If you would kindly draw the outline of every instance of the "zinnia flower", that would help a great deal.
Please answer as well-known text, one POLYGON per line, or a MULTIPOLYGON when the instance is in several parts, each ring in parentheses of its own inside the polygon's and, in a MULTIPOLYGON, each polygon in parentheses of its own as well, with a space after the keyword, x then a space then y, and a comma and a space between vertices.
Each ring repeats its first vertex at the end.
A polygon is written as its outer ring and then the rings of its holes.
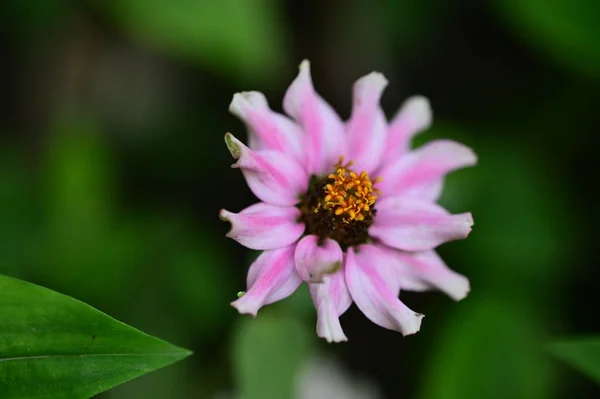
POLYGON ((451 140, 435 140, 415 150, 410 149, 411 136, 431 125, 431 113, 428 101, 422 97, 413 97, 407 100, 389 125, 378 102, 388 81, 381 74, 374 72, 361 78, 354 84, 352 114, 345 124, 331 107, 316 93, 312 83, 308 61, 302 61, 298 75, 285 94, 283 108, 292 119, 270 110, 265 98, 259 91, 234 94, 229 110, 244 121, 249 131, 249 147, 229 133, 225 135, 226 146, 237 161, 232 167, 241 169, 249 187, 261 201, 237 213, 221 210, 220 217, 232 224, 228 236, 248 248, 264 251, 250 267, 247 278, 247 292, 231 304, 240 312, 255 316, 261 307, 288 297, 304 282, 308 283, 317 314, 317 334, 330 342, 347 341, 338 318, 354 303, 375 324, 409 335, 419 331, 423 315, 412 310, 399 300, 399 290, 439 289, 458 301, 469 293, 469 282, 465 277, 449 269, 434 250, 439 244, 467 237, 473 223, 471 213, 453 215, 437 204, 446 174, 456 169, 475 164, 477 156, 467 147, 451 140))

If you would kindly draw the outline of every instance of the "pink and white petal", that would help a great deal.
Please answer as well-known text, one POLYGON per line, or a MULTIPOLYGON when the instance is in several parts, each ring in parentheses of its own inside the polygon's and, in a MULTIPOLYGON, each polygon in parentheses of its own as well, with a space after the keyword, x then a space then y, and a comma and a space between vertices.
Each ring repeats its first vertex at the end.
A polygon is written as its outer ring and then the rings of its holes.
POLYGON ((228 132, 225 136, 225 141, 230 152, 237 161, 232 167, 241 169, 250 189, 260 200, 273 205, 288 206, 295 205, 299 200, 299 196, 308 189, 308 176, 305 170, 294 159, 276 151, 253 151, 228 132))
POLYGON ((350 248, 347 253, 345 267, 347 284, 352 298, 362 312, 373 322, 385 328, 401 332, 404 336, 413 334, 419 331, 423 315, 415 312, 402 303, 376 268, 376 266, 380 260, 376 258, 368 258, 354 253, 354 249, 350 248))
POLYGON ((432 113, 429 101, 424 96, 415 96, 407 99, 402 105, 396 115, 392 120, 389 126, 384 157, 384 162, 390 162, 398 159, 410 149, 410 143, 413 136, 417 133, 426 129, 431 125, 432 119, 432 113))
POLYGON ((374 72, 357 80, 354 85, 353 107, 351 116, 346 127, 348 146, 348 159, 353 161, 355 170, 373 173, 381 162, 385 148, 388 128, 386 118, 379 104, 383 92, 389 81, 380 73, 374 72))
POLYGON ((229 108, 231 113, 239 117, 249 127, 249 139, 250 147, 254 150, 272 150, 281 152, 285 154, 291 154, 298 162, 304 162, 304 157, 301 144, 302 136, 302 132, 299 126, 287 117, 271 110, 265 97, 262 93, 254 91, 250 92, 243 92, 235 94, 229 108))
POLYGON ((250 267, 247 279, 247 292, 237 300, 231 303, 241 314, 250 314, 255 316, 260 308, 265 305, 276 302, 289 296, 298 288, 302 281, 295 271, 293 255, 296 246, 292 245, 287 247, 263 252, 250 267))
POLYGON ((355 256, 356 256, 362 259, 372 259, 377 261, 373 264, 373 268, 375 268, 379 274, 386 283, 390 290, 397 296, 400 292, 402 279, 404 276, 397 266, 398 261, 394 257, 389 255, 382 247, 375 244, 361 244, 355 251, 355 256))
POLYGON ((223 209, 220 213, 220 218, 231 223, 231 229, 226 236, 235 240, 241 244, 249 248, 259 250, 267 250, 281 248, 289 245, 298 240, 303 233, 305 228, 304 224, 298 221, 301 214, 299 209, 291 206, 287 207, 276 206, 264 203, 257 203, 243 210, 239 213, 233 213, 223 209))
POLYGON ((398 195, 409 196, 426 200, 436 200, 441 191, 441 186, 444 176, 454 170, 473 165, 478 161, 474 152, 468 146, 449 140, 435 140, 415 150, 384 166, 377 174, 381 179, 377 186, 383 195, 390 196, 398 195))
POLYGON ((377 201, 377 213, 373 223, 369 230, 370 235, 379 239, 388 246, 407 251, 422 251, 432 249, 445 242, 466 238, 470 232, 473 221, 471 213, 467 213, 452 215, 439 205, 407 197, 386 197, 377 201))
POLYGON ((322 283, 324 276, 335 273, 341 268, 343 260, 343 253, 338 243, 334 240, 330 239, 326 239, 321 242, 319 238, 315 235, 306 235, 298 243, 294 254, 296 270, 299 276, 305 281, 309 283, 322 283))
POLYGON ((313 86, 310 71, 310 63, 305 59, 300 65, 298 77, 292 82, 284 97, 283 104, 284 111, 293 118, 299 124, 303 131, 303 150, 305 157, 305 166, 310 174, 324 174, 330 171, 341 155, 345 155, 344 125, 337 113, 317 94, 313 86))
POLYGON ((350 307, 352 300, 346 284, 344 270, 340 269, 336 273, 322 277, 324 282, 316 284, 309 284, 312 300, 317 311, 317 335, 327 340, 327 342, 337 342, 348 341, 340 325, 339 317, 350 307))
MULTIPOLYGON (((470 291, 470 284, 468 279, 464 276, 450 269, 435 251, 431 250, 422 252, 412 253, 390 250, 395 256, 402 271, 408 276, 412 277, 413 280, 420 281, 431 289, 437 289, 445 293, 453 299, 457 301, 464 299, 470 291)), ((409 289, 407 287, 402 288, 409 289)))

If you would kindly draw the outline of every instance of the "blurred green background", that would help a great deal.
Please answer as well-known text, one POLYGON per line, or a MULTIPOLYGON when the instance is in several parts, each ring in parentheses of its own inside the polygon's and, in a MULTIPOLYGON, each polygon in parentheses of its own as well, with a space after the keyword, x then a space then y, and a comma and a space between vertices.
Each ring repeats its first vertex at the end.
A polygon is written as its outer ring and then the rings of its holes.
POLYGON ((0 6, 0 273, 22 278, 76 297, 140 329, 195 351, 194 357, 103 394, 101 398, 243 398, 247 399, 330 398, 504 399, 509 398, 597 398, 600 390, 588 379, 551 358, 545 350, 546 342, 567 335, 600 332, 597 305, 598 257, 596 253, 600 216, 597 207, 600 52, 600 2, 592 0, 416 1, 137 0, 45 1, 4 0, 0 6), (349 116, 352 81, 375 69, 391 80, 382 103, 389 117, 410 94, 429 96, 434 110, 434 128, 417 138, 417 145, 438 136, 464 141, 479 153, 480 166, 451 175, 442 201, 452 212, 473 211, 476 223, 471 238, 439 248, 448 264, 471 279, 472 293, 458 304, 438 293, 403 293, 404 302, 427 315, 420 333, 406 338, 371 324, 354 306, 341 318, 349 343, 330 346, 315 337, 315 313, 304 287, 290 299, 262 310, 257 320, 239 315, 228 305, 245 286, 245 273, 254 254, 224 236, 229 227, 217 218, 220 207, 237 211, 255 201, 239 173, 229 168, 232 161, 222 141, 227 130, 244 138, 244 126, 227 111, 233 93, 246 90, 264 91, 273 108, 280 111, 282 97, 303 58, 311 59, 316 89, 345 117, 349 116))

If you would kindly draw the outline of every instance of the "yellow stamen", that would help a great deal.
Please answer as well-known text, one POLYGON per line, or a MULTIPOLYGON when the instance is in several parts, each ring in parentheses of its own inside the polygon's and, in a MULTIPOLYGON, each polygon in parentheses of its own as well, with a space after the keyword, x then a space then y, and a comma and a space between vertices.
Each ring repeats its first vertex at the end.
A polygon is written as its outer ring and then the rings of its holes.
POLYGON ((380 181, 380 177, 371 180, 368 173, 363 170, 358 174, 349 168, 353 162, 344 163, 344 158, 340 157, 339 161, 335 166, 336 173, 329 174, 328 177, 332 182, 325 185, 325 196, 323 202, 319 204, 318 208, 322 208, 328 210, 332 210, 336 216, 343 216, 343 222, 348 223, 354 220, 359 221, 363 221, 367 215, 369 215, 380 192, 372 186, 380 181))

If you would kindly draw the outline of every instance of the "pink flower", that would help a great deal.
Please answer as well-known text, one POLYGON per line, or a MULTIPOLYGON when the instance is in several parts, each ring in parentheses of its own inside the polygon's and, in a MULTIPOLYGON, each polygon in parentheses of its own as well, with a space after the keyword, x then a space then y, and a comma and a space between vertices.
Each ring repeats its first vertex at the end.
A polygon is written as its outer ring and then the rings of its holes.
POLYGON ((467 147, 451 140, 435 140, 415 150, 409 147, 411 137, 431 124, 431 112, 428 101, 422 97, 413 97, 407 100, 389 125, 378 102, 388 81, 376 71, 361 78, 354 85, 353 109, 350 119, 344 123, 331 107, 314 91, 308 61, 302 61, 298 75, 285 94, 283 106, 290 118, 272 111, 261 92, 247 92, 235 94, 229 110, 244 121, 249 130, 249 148, 229 133, 224 137, 228 148, 237 162, 231 167, 240 168, 252 192, 262 201, 237 213, 221 210, 220 217, 232 224, 228 236, 249 248, 264 251, 250 267, 247 278, 247 292, 232 304, 239 312, 255 316, 262 306, 278 301, 291 295, 303 281, 307 283, 317 312, 317 334, 330 342, 347 341, 338 318, 354 303, 375 324, 409 335, 419 331, 423 315, 408 308, 398 298, 400 290, 439 289, 457 301, 469 293, 469 280, 447 267, 434 250, 439 244, 467 237, 474 222, 470 213, 452 215, 436 203, 442 189, 444 176, 451 171, 476 164, 476 155, 467 147))

